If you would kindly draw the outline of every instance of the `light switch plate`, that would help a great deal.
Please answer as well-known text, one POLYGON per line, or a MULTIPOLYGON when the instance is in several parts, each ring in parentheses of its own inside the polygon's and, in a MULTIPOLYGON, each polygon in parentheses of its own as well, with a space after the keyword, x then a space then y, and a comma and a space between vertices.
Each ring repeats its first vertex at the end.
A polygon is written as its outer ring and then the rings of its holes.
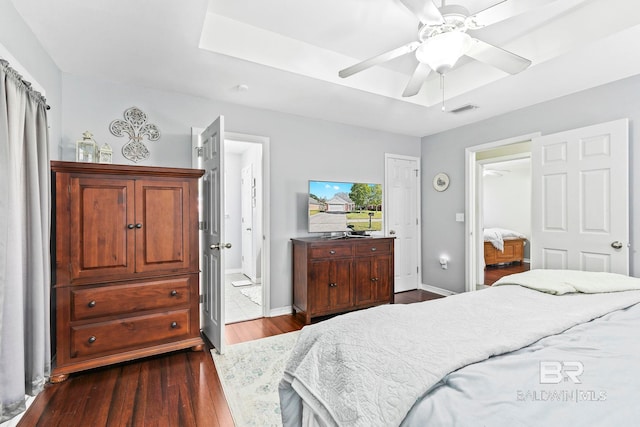
POLYGON ((464 222, 464 213, 456 213, 456 222, 464 222))

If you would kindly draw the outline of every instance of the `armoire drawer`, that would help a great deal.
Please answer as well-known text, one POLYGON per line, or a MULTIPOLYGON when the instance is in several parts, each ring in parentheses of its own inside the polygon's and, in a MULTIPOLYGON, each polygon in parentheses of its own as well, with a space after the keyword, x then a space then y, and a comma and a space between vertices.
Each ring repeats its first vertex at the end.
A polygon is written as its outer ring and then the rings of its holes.
POLYGON ((175 339, 190 335, 190 309, 183 309, 170 312, 125 318, 111 321, 74 326, 70 327, 70 358, 89 356, 114 352, 175 339))
POLYGON ((156 309, 171 308, 189 304, 190 298, 189 281, 191 276, 185 276, 167 279, 147 281, 139 283, 133 283, 90 287, 84 286, 71 289, 71 320, 73 321, 96 318, 108 315, 118 315, 156 309))

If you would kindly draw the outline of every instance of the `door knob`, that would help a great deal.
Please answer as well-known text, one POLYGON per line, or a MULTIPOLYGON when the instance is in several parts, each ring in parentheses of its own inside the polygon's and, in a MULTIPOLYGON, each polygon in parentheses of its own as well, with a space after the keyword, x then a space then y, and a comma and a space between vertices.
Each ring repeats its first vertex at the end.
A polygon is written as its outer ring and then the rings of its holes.
POLYGON ((214 244, 210 245, 210 249, 214 250, 215 249, 221 250, 222 249, 227 248, 227 249, 232 247, 232 244, 230 243, 223 244, 219 243, 218 244, 214 244))
POLYGON ((624 246, 623 245, 620 241, 615 241, 611 243, 611 247, 615 249, 620 249, 624 246))
POLYGON ((391 235, 395 235, 396 233, 396 231, 394 230, 390 230, 389 233, 391 235))

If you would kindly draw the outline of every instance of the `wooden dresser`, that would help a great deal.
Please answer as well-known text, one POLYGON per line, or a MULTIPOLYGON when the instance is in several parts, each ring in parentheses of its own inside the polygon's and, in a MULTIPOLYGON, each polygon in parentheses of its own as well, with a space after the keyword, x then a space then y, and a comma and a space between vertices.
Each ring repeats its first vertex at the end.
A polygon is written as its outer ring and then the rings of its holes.
POLYGON ((485 265, 489 265, 503 263, 519 262, 522 265, 524 258, 524 246, 527 239, 505 239, 504 242, 503 251, 496 249, 491 242, 485 241, 484 244, 484 253, 485 265))
POLYGON ((203 345, 199 330, 199 276, 197 191, 202 170, 116 165, 107 165, 52 161, 51 165, 53 197, 52 227, 53 275, 52 309, 55 313, 55 361, 51 377, 52 382, 64 381, 69 373, 185 348, 201 349, 203 345))
POLYGON ((293 247, 293 312, 307 324, 315 317, 339 313, 394 302, 394 238, 353 238, 333 240, 321 238, 292 239, 293 247))

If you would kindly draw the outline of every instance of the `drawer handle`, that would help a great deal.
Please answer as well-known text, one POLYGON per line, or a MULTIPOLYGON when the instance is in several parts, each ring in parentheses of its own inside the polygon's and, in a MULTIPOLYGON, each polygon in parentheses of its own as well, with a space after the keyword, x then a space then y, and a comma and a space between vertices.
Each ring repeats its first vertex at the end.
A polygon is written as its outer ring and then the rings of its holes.
POLYGON ((138 223, 134 226, 138 229, 141 229, 142 228, 142 224, 141 223, 138 223))
POLYGON ((377 278, 371 278, 371 281, 376 282, 380 279, 377 278))
POLYGON ((135 227, 134 224, 128 224, 127 227, 129 229, 133 229, 135 227))
POLYGON ((336 254, 336 251, 334 250, 331 250, 330 249, 329 254, 333 255, 336 254))
POLYGON ((172 324, 170 325, 172 329, 174 329, 178 327, 178 323, 174 321, 170 323, 172 324))
POLYGON ((96 337, 94 336, 90 336, 88 339, 88 343, 91 344, 92 344, 96 341, 96 337))
POLYGON ((371 251, 375 251, 378 249, 376 247, 372 247, 371 250, 371 251))
POLYGON ((176 296, 178 294, 177 290, 172 290, 170 293, 171 296, 176 296))
POLYGON ((329 287, 337 287, 337 283, 329 283, 329 287))
POLYGON ((92 308, 96 306, 96 302, 97 301, 93 300, 91 301, 87 304, 88 306, 88 307, 92 308))

